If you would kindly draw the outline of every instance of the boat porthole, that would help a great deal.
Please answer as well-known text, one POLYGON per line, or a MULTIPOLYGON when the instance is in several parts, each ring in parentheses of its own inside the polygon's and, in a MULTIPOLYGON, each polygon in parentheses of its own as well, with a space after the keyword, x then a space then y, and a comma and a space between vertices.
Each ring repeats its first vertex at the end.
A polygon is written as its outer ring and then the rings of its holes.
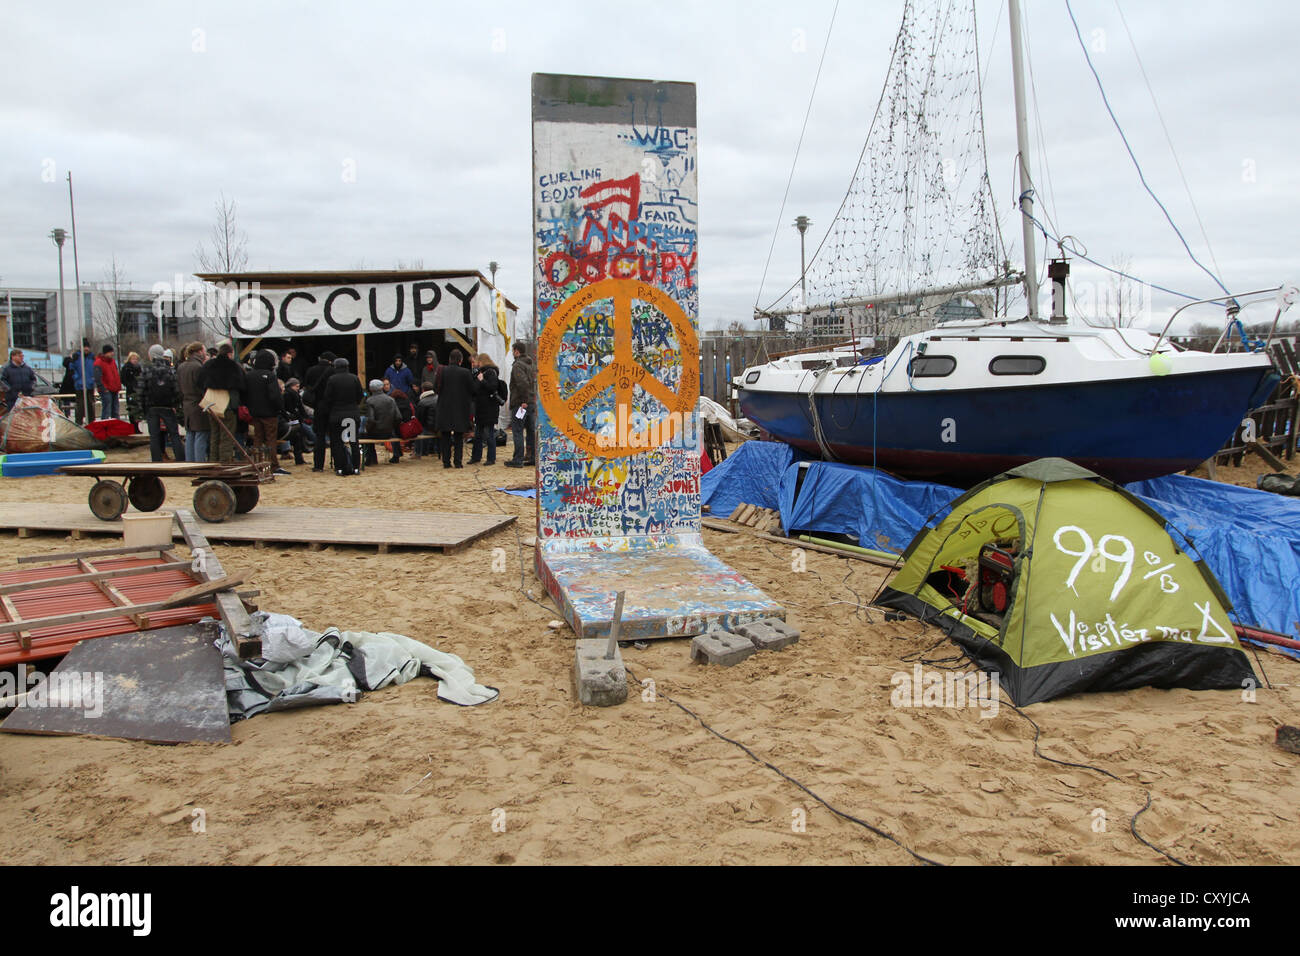
POLYGON ((761 373, 758 371, 751 371, 745 376, 745 384, 752 384, 758 381, 761 373))

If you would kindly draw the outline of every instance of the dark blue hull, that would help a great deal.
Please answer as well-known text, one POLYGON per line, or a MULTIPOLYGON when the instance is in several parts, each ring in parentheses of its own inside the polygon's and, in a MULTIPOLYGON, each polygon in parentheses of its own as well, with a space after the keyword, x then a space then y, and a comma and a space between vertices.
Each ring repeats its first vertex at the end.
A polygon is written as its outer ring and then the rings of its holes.
MULTIPOLYGON (((899 475, 969 485, 1023 463, 1042 457, 1063 457, 1122 484, 1194 468, 1214 454, 1233 433, 1247 412, 1265 400, 1277 376, 1270 368, 1255 368, 1057 385, 869 394, 818 395, 817 406, 825 441, 838 461, 876 466, 899 475)), ((742 413, 777 438, 814 455, 820 455, 806 395, 741 389, 739 399, 742 413)))

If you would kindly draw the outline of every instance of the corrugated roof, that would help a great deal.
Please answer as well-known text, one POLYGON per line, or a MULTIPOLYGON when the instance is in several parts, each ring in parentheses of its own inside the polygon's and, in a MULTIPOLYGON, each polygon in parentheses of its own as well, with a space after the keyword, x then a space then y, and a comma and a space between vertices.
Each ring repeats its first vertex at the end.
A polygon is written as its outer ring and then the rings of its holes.
MULTIPOLYGON (((78 641, 108 635, 134 632, 140 629, 132 618, 123 616, 31 630, 31 647, 24 650, 17 633, 0 634, 0 667, 65 655, 78 641)), ((20 618, 32 619, 115 607, 114 602, 92 580, 16 592, 9 596, 20 618)), ((174 593, 195 584, 196 580, 181 568, 111 580, 114 586, 132 605, 164 600, 174 593)), ((214 602, 147 613, 151 629, 194 623, 206 616, 219 616, 214 602)), ((30 582, 79 574, 83 571, 75 562, 0 573, 0 585, 30 582)), ((128 557, 95 561, 95 569, 103 571, 147 566, 164 563, 161 558, 128 557)), ((11 618, 0 608, 0 617, 7 623, 11 618)))

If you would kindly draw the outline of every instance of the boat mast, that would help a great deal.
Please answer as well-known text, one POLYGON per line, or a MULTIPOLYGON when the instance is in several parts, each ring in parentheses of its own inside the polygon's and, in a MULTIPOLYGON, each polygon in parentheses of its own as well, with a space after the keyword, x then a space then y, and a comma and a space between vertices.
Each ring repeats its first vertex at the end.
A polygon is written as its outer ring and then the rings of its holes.
POLYGON ((1028 302, 1028 318, 1038 321, 1038 293, 1031 179, 1029 172, 1029 143, 1026 113, 1022 51, 1020 0, 1009 0, 1009 19, 1019 172, 1021 194, 1019 203, 1022 213, 1022 231, 1025 263, 1024 278, 1028 302))

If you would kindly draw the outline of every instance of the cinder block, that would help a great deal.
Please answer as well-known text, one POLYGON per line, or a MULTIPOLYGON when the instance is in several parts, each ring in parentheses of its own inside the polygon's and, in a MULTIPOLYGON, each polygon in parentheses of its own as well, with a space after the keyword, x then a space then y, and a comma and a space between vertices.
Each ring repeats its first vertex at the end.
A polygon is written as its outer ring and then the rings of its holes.
POLYGON ((771 617, 737 626, 737 633, 751 641, 756 650, 778 650, 797 642, 801 633, 795 628, 779 618, 771 617))
POLYGON ((605 659, 608 641, 603 639, 581 639, 576 641, 574 677, 580 700, 583 704, 594 706, 613 706, 625 702, 627 698, 626 672, 621 657, 621 650, 615 647, 614 658, 605 659))
POLYGON ((692 639, 690 653, 692 661, 725 666, 733 666, 756 653, 756 649, 749 639, 721 630, 711 630, 692 639))

